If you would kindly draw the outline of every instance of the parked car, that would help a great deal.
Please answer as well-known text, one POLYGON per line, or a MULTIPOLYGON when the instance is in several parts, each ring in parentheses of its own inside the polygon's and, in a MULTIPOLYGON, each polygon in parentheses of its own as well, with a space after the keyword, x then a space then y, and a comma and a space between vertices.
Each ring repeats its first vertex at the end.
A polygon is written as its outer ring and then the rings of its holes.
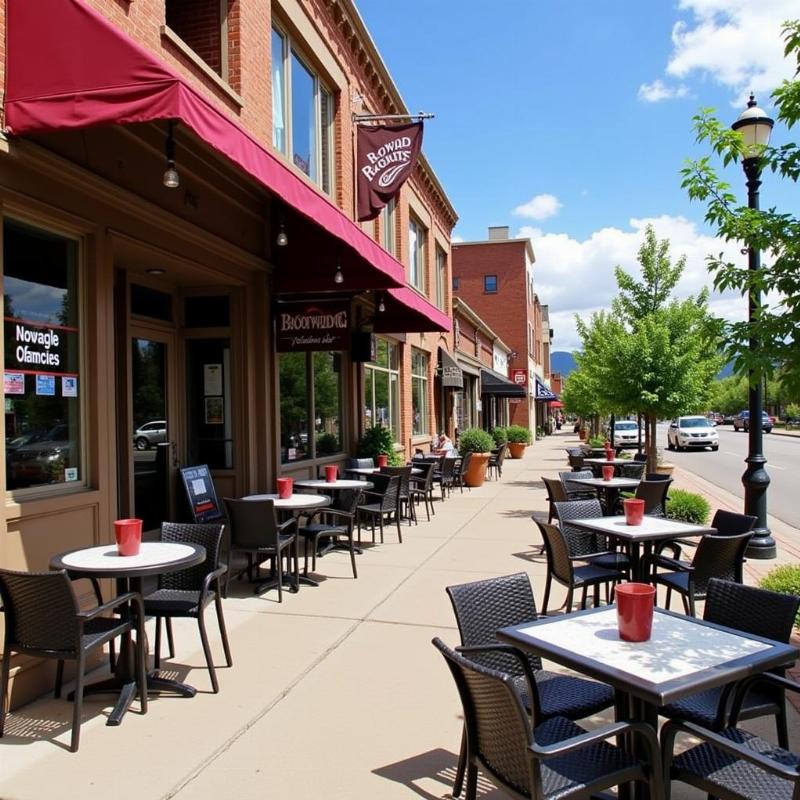
MULTIPOLYGON (((733 424, 735 431, 744 430, 745 432, 749 430, 749 410, 742 410, 734 417, 733 424)), ((773 427, 773 423, 767 413, 762 411, 762 430, 766 433, 770 433, 773 427)))
POLYGON ((163 420, 154 420, 146 423, 136 430, 133 437, 135 447, 139 450, 147 450, 152 446, 159 443, 166 442, 167 438, 167 423, 163 420))
POLYGON ((639 442, 639 427, 636 421, 630 420, 618 420, 614 422, 613 440, 616 447, 637 447, 639 442))
POLYGON ((706 416, 711 423, 715 425, 723 424, 723 415, 718 412, 709 412, 706 416))
POLYGON ((722 420, 719 424, 726 425, 733 425, 734 418, 734 414, 724 414, 722 420))
POLYGON ((690 447, 710 447, 714 451, 719 450, 719 435, 713 426, 705 416, 696 415, 694 416, 683 416, 672 420, 667 433, 669 450, 684 450, 690 447))
POLYGON ((76 440, 70 439, 69 426, 65 423, 60 423, 48 431, 43 437, 19 446, 10 454, 10 479, 15 486, 47 483, 59 480, 65 468, 76 462, 77 446, 76 440))

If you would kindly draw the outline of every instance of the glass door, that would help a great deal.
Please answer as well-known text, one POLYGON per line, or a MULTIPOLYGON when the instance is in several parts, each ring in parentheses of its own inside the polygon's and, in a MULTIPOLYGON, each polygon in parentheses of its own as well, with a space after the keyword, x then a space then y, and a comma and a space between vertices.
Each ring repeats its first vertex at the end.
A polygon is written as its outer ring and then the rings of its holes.
POLYGON ((132 510, 134 517, 143 519, 145 531, 158 528, 162 521, 174 519, 174 472, 177 458, 174 425, 170 422, 173 405, 169 398, 173 388, 171 361, 174 351, 174 337, 164 333, 140 332, 134 330, 131 339, 130 362, 130 401, 132 434, 131 447, 131 471, 133 486, 132 510))

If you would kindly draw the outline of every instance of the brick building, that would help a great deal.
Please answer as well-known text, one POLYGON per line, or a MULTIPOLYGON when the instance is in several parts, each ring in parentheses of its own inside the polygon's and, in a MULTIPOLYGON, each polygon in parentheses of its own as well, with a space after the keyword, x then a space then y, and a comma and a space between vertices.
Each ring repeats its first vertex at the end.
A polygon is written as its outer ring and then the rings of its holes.
POLYGON ((547 307, 541 305, 534 289, 534 254, 530 239, 510 239, 508 227, 490 227, 488 240, 453 244, 453 291, 456 298, 464 300, 501 338, 510 349, 508 361, 508 376, 515 385, 525 387, 525 398, 512 398, 509 406, 510 422, 534 429, 544 421, 547 406, 536 398, 548 392, 551 336, 547 307))
MULTIPOLYGON (((178 467, 208 463, 220 498, 273 489, 277 476, 315 477, 324 464, 344 464, 365 425, 385 421, 406 455, 452 421, 441 401, 438 353, 452 350, 450 236, 457 215, 424 155, 396 200, 372 223, 355 222, 354 114, 408 114, 352 0, 9 0, 0 6, 0 86, 5 87, 0 154, 0 213, 3 230, 2 269, 6 307, 4 467, 6 501, 0 524, 0 566, 44 570, 52 553, 111 540, 115 518, 142 517, 148 529, 185 514, 178 467), (324 337, 308 334, 311 324, 328 326, 324 337)), ((49 667, 23 658, 12 663, 16 703, 50 686, 49 667)))

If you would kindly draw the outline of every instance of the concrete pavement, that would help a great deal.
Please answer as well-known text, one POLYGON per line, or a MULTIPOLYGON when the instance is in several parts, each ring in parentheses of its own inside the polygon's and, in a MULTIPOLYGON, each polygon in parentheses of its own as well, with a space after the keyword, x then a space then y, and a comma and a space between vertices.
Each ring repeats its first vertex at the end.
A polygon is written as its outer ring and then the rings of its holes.
MULTIPOLYGON (((182 800, 277 797, 308 798, 442 798, 450 794, 461 732, 460 704, 450 674, 429 641, 436 635, 455 645, 459 637, 444 586, 524 570, 530 574, 539 604, 544 584, 544 559, 538 555, 539 533, 529 518, 532 511, 547 512, 546 494, 539 478, 566 469, 564 447, 578 443, 574 434, 563 432, 530 446, 523 460, 505 462, 503 478, 438 503, 434 520, 404 527, 402 546, 388 528, 385 545, 368 546, 358 562, 359 579, 353 580, 346 553, 332 553, 318 561, 319 588, 304 587, 279 605, 274 591, 256 598, 245 584, 236 583, 225 607, 234 658, 234 668, 218 670, 221 692, 213 695, 193 622, 175 625, 177 657, 161 664, 199 689, 195 699, 153 698, 148 714, 129 713, 119 728, 104 727, 109 708, 97 696, 86 699, 80 753, 68 753, 70 703, 44 698, 10 715, 0 749, 0 799, 31 800, 44 797, 113 796, 115 800, 171 798, 182 800)), ((736 507, 729 499, 676 470, 675 485, 709 494, 713 507, 736 507)), ((795 533, 775 525, 781 559, 796 559, 795 533)), ((749 563, 747 576, 752 580, 776 562, 749 563)), ((800 747, 798 716, 792 712, 792 738, 800 747)), ((485 798, 504 797, 481 781, 485 798)), ((769 721, 755 726, 770 736, 774 728, 769 721)), ((220 642, 212 637, 213 652, 222 663, 220 642)), ((676 798, 701 796, 674 792, 676 798)), ((565 596, 556 589, 555 603, 565 596)), ((216 628, 209 610, 209 629, 216 628)))

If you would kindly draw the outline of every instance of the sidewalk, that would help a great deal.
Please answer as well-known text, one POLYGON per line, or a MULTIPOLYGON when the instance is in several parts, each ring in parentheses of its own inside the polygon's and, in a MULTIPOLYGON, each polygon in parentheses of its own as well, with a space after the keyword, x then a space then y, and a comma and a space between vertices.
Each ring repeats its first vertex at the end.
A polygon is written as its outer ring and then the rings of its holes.
MULTIPOLYGON (((503 478, 437 504, 434 520, 403 528, 404 545, 387 529, 386 544, 367 548, 359 560, 359 579, 353 580, 347 553, 333 553, 318 561, 320 588, 304 587, 278 605, 274 591, 257 598, 238 582, 225 606, 235 667, 219 669, 220 694, 212 694, 195 626, 190 620, 175 626, 177 659, 161 663, 199 689, 195 699, 153 698, 147 716, 129 713, 119 728, 106 728, 103 700, 91 696, 85 701, 80 753, 72 755, 63 748, 69 737, 70 703, 45 698, 8 717, 6 737, 0 741, 0 799, 37 800, 44 797, 111 796, 118 800, 200 800, 226 798, 261 800, 265 795, 305 800, 323 795, 329 800, 440 798, 450 795, 461 735, 461 707, 448 669, 429 641, 436 635, 455 645, 459 638, 445 590, 446 585, 524 570, 531 575, 537 602, 541 603, 545 561, 538 555, 539 535, 529 517, 532 511, 547 512, 546 494, 539 478, 566 469, 564 448, 578 439, 565 431, 534 444, 520 461, 505 460, 503 478)), ((481 796, 497 800, 506 796, 480 781, 481 796)), ((800 747, 798 716, 790 709, 792 740, 800 747)), ((782 558, 795 553, 775 526, 782 558)), ((223 660, 219 641, 212 637, 212 648, 220 664, 223 660)), ((675 483, 691 489, 691 478, 680 474, 675 483)), ((771 721, 762 724, 767 737, 775 733, 771 721)), ((698 796, 675 791, 675 800, 698 796)), ((713 497, 712 507, 730 499, 713 497)), ((555 590, 554 605, 565 595, 555 590)))

